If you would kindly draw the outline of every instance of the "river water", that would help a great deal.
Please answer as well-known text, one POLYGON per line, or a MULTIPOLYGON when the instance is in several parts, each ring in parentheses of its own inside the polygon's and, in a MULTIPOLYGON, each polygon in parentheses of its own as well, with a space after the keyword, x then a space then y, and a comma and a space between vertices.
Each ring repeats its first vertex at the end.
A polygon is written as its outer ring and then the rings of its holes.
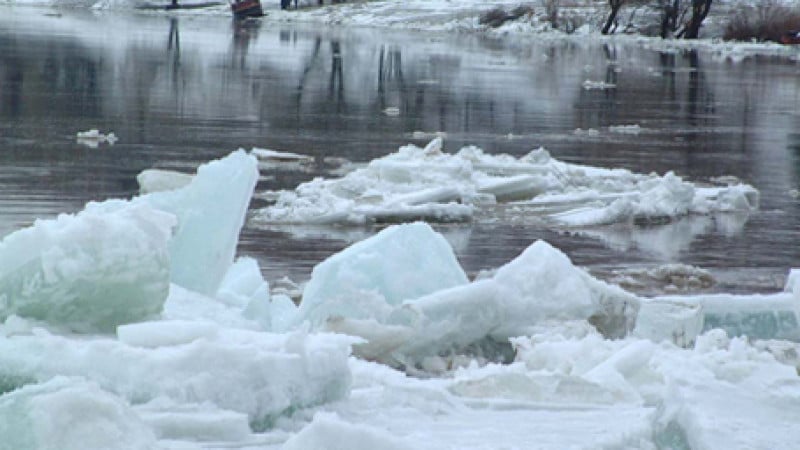
MULTIPOLYGON (((692 287, 690 291, 765 292, 780 290, 789 267, 800 266, 800 108, 800 65, 775 57, 753 57, 734 62, 710 50, 676 50, 623 39, 604 43, 576 40, 491 39, 478 36, 378 30, 334 30, 254 21, 236 24, 226 17, 198 17, 0 7, 0 235, 44 218, 80 210, 87 201, 136 195, 136 174, 151 167, 190 171, 237 148, 258 147, 313 155, 319 164, 306 171, 264 170, 258 189, 290 188, 315 176, 331 176, 331 157, 364 163, 409 143, 423 145, 435 135, 444 135, 447 152, 475 144, 488 152, 521 155, 542 145, 563 161, 644 172, 672 172, 697 183, 722 175, 736 176, 761 191, 761 209, 753 214, 686 218, 669 224, 644 226, 629 224, 578 230, 552 230, 521 220, 480 216, 472 223, 438 227, 452 243, 465 269, 472 273, 504 264, 536 239, 545 239, 600 277, 615 280, 633 270, 680 262, 710 270, 715 283, 692 287), (93 128, 115 133, 119 142, 94 148, 76 141, 75 133, 93 128), (584 80, 614 82, 616 90, 586 90, 584 80), (639 124, 639 134, 613 133, 608 126, 639 124), (399 108, 400 115, 383 113, 388 107, 399 108)), ((313 266, 332 253, 375 232, 376 228, 258 227, 248 223, 242 235, 240 253, 256 257, 270 282, 286 275, 299 282, 307 279, 313 266)), ((633 288, 644 293, 659 293, 666 287, 655 279, 633 288)))

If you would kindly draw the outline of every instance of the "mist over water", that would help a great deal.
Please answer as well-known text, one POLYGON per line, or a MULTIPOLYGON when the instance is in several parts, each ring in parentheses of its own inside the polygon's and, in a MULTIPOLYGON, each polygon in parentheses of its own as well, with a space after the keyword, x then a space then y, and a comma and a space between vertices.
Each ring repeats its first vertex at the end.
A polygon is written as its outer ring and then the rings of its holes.
MULTIPOLYGON (((0 230, 4 235, 37 219, 80 210, 86 201, 135 195, 137 173, 151 167, 192 171, 201 163, 240 148, 258 147, 313 155, 317 163, 305 171, 265 169, 257 190, 290 188, 315 176, 333 176, 337 157, 362 164, 409 143, 422 145, 437 135, 444 136, 446 152, 473 144, 489 152, 522 155, 542 145, 556 158, 573 163, 622 168, 641 173, 671 171, 695 183, 730 174, 761 191, 761 209, 753 214, 686 218, 660 225, 623 224, 591 229, 556 230, 500 206, 479 214, 473 223, 438 227, 453 245, 466 270, 472 273, 504 264, 536 239, 545 239, 568 254, 574 262, 608 278, 620 270, 682 262, 710 270, 718 283, 702 289, 730 292, 761 292, 781 289, 785 273, 800 260, 800 210, 797 193, 800 188, 800 67, 795 63, 764 57, 732 62, 709 51, 665 50, 625 40, 610 42, 496 40, 475 36, 368 30, 330 30, 205 18, 64 11, 50 16, 24 9, 2 8, 0 19, 0 230), (93 128, 117 134, 118 143, 91 148, 76 141, 75 133, 93 128), (613 89, 584 89, 585 80, 614 84, 613 89), (623 125, 639 125, 638 132, 625 132, 623 125)), ((246 227, 239 251, 257 257, 269 281, 285 276, 305 281, 314 265, 332 253, 375 232, 378 228, 246 227)))

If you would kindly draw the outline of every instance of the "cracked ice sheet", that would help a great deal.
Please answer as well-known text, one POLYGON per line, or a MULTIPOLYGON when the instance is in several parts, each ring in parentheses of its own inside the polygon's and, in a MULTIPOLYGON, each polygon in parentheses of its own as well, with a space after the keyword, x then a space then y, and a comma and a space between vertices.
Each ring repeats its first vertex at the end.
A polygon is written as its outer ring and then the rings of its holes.
POLYGON ((416 219, 431 221, 466 221, 472 219, 476 211, 512 201, 525 214, 537 217, 556 227, 581 227, 639 220, 648 221, 665 221, 689 215, 704 215, 720 212, 751 211, 758 208, 759 192, 750 185, 702 186, 684 180, 670 172, 662 176, 655 174, 637 174, 624 169, 610 169, 565 163, 554 158, 544 149, 535 150, 520 158, 507 155, 490 155, 475 147, 466 147, 454 154, 443 153, 441 138, 436 138, 424 148, 409 145, 338 178, 330 179, 318 178, 300 185, 293 191, 268 192, 259 195, 274 200, 274 204, 257 211, 254 220, 262 224, 359 224, 373 222, 401 222, 416 219))

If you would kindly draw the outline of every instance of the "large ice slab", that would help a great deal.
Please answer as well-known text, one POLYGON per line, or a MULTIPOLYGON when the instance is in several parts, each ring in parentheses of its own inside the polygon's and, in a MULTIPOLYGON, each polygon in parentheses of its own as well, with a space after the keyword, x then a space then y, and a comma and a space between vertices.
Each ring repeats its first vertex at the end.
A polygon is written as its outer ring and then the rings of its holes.
POLYGON ((758 208, 759 192, 750 185, 702 186, 688 182, 671 172, 664 175, 638 174, 622 169, 607 169, 566 163, 553 158, 542 148, 520 158, 504 155, 490 155, 475 147, 465 147, 455 154, 443 153, 441 138, 436 138, 423 148, 410 145, 400 148, 398 152, 376 159, 338 179, 316 179, 298 186, 295 190, 269 193, 276 203, 259 211, 254 219, 267 223, 358 223, 374 221, 409 221, 419 217, 430 221, 469 220, 476 209, 499 202, 515 201, 525 205, 526 213, 541 218, 558 227, 577 227, 629 221, 662 221, 691 214, 753 210, 758 208))
POLYGON ((240 230, 244 224, 248 207, 258 178, 258 166, 256 158, 240 149, 221 159, 210 162, 199 167, 196 174, 188 185, 180 189, 147 194, 134 199, 134 203, 141 202, 175 215, 178 220, 176 232, 169 244, 171 260, 171 281, 184 287, 208 295, 215 294, 229 266, 233 263, 240 230))
POLYGON ((75 215, 61 215, 53 220, 38 220, 31 227, 14 232, 0 242, 0 321, 13 314, 40 320, 78 332, 110 332, 121 324, 145 319, 160 313, 169 289, 170 259, 167 245, 175 222, 174 216, 143 205, 134 205, 114 200, 112 211, 106 211, 97 204, 90 204, 86 210, 75 215))
POLYGON ((10 393, 0 396, 0 449, 7 450, 152 450, 160 448, 153 433, 124 400, 101 389, 97 384, 77 378, 56 377, 44 383, 27 386, 10 393))
MULTIPOLYGON (((567 256, 543 241, 537 241, 511 262, 499 268, 492 277, 464 284, 460 273, 453 283, 441 284, 445 278, 433 268, 441 265, 436 254, 447 255, 446 261, 451 261, 452 255, 443 248, 432 251, 430 244, 418 249, 404 265, 394 265, 397 258, 383 250, 366 259, 357 244, 332 258, 338 260, 337 267, 359 267, 350 278, 341 277, 313 287, 317 297, 339 295, 335 303, 327 306, 320 300, 313 306, 326 314, 315 312, 300 315, 315 318, 315 325, 328 330, 359 336, 368 341, 355 347, 356 353, 364 357, 394 364, 413 365, 428 357, 461 350, 473 345, 484 346, 486 338, 498 343, 506 343, 511 337, 529 334, 546 321, 581 320, 590 322, 608 336, 619 337, 626 335, 633 329, 639 305, 639 299, 617 287, 601 282, 573 265, 567 256), (375 276, 375 264, 388 264, 392 278, 410 284, 419 279, 440 284, 427 285, 429 293, 414 298, 407 285, 399 285, 405 295, 394 295, 389 303, 380 292, 392 292, 383 283, 383 272, 375 276), (360 287, 361 292, 352 290, 350 286, 360 287)), ((433 232, 419 224, 397 226, 387 230, 386 236, 376 239, 375 244, 393 238, 393 233, 418 228, 428 234, 433 232)), ((367 240, 364 245, 371 247, 375 245, 367 240)))
MULTIPOLYGON (((103 338, 79 340, 50 334, 39 328, 30 335, 17 335, 0 339, 0 379, 15 380, 21 384, 32 381, 44 381, 56 376, 80 376, 96 383, 102 388, 135 404, 144 403, 163 397, 177 403, 208 403, 225 410, 246 414, 253 429, 260 430, 270 427, 275 418, 286 412, 343 398, 349 392, 350 374, 347 362, 353 338, 339 335, 294 333, 277 335, 241 330, 221 329, 214 333, 195 333, 181 343, 162 342, 154 349, 152 341, 145 341, 146 347, 131 346, 114 339, 103 338)), ((166 330, 175 330, 176 323, 165 323, 166 330)), ((128 329, 126 341, 137 334, 128 329)), ((149 325, 152 329, 158 326, 157 322, 149 325)))
POLYGON ((311 321, 317 327, 330 317, 340 316, 359 319, 374 318, 382 321, 402 301, 419 297, 443 289, 465 284, 469 281, 457 260, 449 243, 426 223, 418 222, 388 227, 376 235, 355 244, 323 261, 313 269, 311 279, 305 287, 299 310, 299 319, 311 321))

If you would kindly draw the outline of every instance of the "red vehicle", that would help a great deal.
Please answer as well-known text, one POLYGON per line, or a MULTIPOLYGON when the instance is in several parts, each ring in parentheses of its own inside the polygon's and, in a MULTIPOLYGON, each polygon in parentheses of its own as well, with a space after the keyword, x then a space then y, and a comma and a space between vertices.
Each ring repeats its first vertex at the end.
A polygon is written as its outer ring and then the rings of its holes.
POLYGON ((793 44, 795 45, 800 44, 800 32, 796 31, 785 32, 781 37, 779 41, 783 44, 791 45, 793 44))
POLYGON ((263 16, 263 10, 259 0, 233 0, 230 4, 234 17, 238 19, 242 19, 250 17, 259 17, 263 16))

